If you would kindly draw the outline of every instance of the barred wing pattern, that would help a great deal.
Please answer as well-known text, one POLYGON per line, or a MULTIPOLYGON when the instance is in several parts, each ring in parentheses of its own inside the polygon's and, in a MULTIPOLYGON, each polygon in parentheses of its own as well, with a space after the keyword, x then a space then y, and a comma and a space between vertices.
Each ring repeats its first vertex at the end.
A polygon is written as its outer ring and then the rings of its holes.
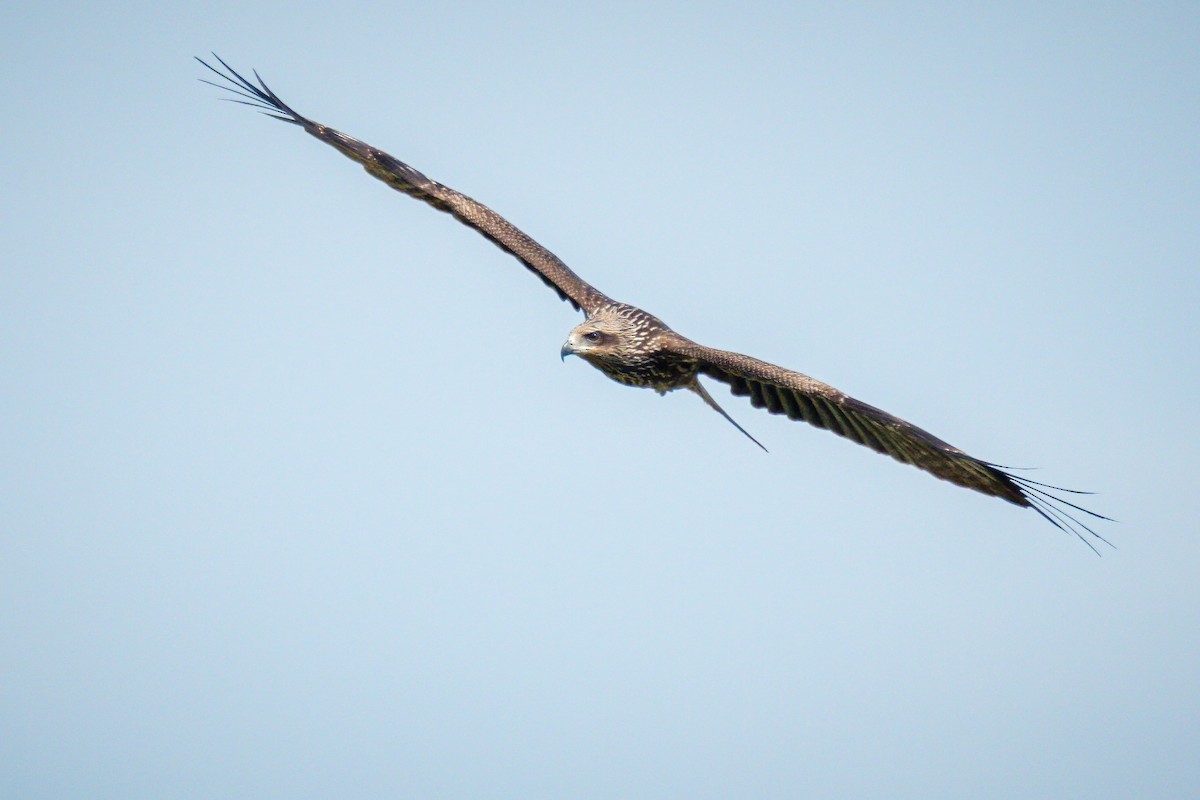
POLYGON ((1049 492, 1087 493, 1051 486, 1017 476, 992 463, 975 458, 922 429, 806 375, 738 353, 709 348, 679 337, 671 349, 698 362, 699 373, 729 385, 734 396, 748 396, 752 406, 827 430, 962 487, 999 497, 1019 506, 1032 508, 1058 528, 1073 534, 1089 544, 1082 531, 1105 540, 1073 515, 1067 508, 1100 519, 1107 519, 1049 492))
POLYGON ((222 72, 201 59, 195 59, 226 82, 205 82, 244 98, 233 101, 249 105, 274 118, 300 126, 307 132, 362 165, 367 172, 392 187, 453 216, 514 256, 575 308, 587 314, 612 301, 582 279, 556 256, 484 204, 430 179, 414 168, 378 149, 334 129, 303 117, 278 98, 255 72, 256 84, 246 79, 217 56, 212 55, 228 72, 222 72))

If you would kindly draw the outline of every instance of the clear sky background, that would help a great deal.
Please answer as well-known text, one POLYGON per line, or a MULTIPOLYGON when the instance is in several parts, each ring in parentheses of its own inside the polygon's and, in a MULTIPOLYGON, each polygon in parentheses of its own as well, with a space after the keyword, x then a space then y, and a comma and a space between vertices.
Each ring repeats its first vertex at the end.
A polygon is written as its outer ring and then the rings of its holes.
POLYGON ((0 796, 15 798, 724 798, 729 797, 1080 798, 1177 797, 1200 794, 1200 509, 1196 480, 1200 288, 1200 7, 1194 4, 443 4, 8 3, 1 12, 3 129, 0 284, 0 796), (645 307, 691 338, 798 368, 995 462, 1041 468, 1030 477, 1099 493, 1087 503, 1121 522, 1097 527, 1118 546, 1099 557, 1028 511, 951 486, 819 430, 754 410, 717 385, 713 393, 772 453, 765 455, 694 397, 624 389, 557 349, 580 316, 481 236, 376 182, 315 139, 218 98, 191 57, 212 51, 263 76, 296 110, 372 143, 499 210, 611 296, 645 307))

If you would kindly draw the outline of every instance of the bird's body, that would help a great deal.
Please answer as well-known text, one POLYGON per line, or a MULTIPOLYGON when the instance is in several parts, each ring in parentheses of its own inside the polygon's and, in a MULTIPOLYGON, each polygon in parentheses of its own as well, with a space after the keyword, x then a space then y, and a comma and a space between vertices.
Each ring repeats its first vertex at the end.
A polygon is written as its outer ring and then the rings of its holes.
POLYGON ((410 166, 380 150, 329 127, 303 117, 286 105, 259 79, 257 86, 217 59, 229 71, 227 75, 200 61, 229 84, 219 86, 241 96, 244 102, 276 118, 295 125, 362 165, 368 173, 398 190, 450 214, 511 254, 587 317, 569 334, 560 355, 577 355, 615 381, 628 386, 650 388, 662 394, 681 388, 694 392, 748 437, 758 443, 713 400, 699 380, 701 376, 727 384, 734 396, 748 396, 753 406, 825 429, 952 483, 1035 510, 1054 525, 1088 542, 1083 532, 1102 538, 1070 513, 1070 509, 1105 519, 1048 491, 1068 491, 1017 476, 994 464, 971 456, 925 431, 808 376, 744 355, 703 346, 673 331, 658 318, 635 306, 615 301, 579 277, 557 257, 487 206, 435 181, 410 166))

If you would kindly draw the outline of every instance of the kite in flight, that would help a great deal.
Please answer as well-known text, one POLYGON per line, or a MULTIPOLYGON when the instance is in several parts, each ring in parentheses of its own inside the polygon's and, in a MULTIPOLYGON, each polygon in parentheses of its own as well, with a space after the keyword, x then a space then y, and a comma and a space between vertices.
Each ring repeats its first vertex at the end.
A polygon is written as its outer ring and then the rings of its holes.
POLYGON ((1074 535, 1096 550, 1083 532, 1109 543, 1071 512, 1108 519, 1053 494, 1052 490, 1083 494, 1016 476, 1001 466, 975 458, 917 427, 808 376, 744 355, 703 346, 677 333, 653 315, 633 306, 614 301, 578 276, 565 263, 490 208, 430 178, 383 151, 298 114, 271 91, 255 71, 256 85, 213 54, 226 73, 196 58, 224 82, 202 81, 240 96, 240 102, 298 127, 360 164, 370 174, 392 187, 453 216, 515 257, 561 297, 585 315, 585 320, 572 330, 561 349, 561 357, 577 355, 620 384, 653 389, 661 394, 678 389, 691 390, 757 445, 763 447, 716 403, 698 379, 702 375, 728 385, 733 395, 750 397, 750 405, 822 428, 950 482, 1034 510, 1057 528, 1074 535))

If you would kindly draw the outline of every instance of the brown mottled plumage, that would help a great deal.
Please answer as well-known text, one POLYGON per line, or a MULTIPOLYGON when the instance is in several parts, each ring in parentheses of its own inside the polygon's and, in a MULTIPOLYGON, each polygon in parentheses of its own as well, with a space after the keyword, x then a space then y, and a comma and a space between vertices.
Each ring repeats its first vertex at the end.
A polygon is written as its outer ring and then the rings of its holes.
POLYGON ((583 280, 553 254, 488 207, 434 180, 386 153, 327 126, 305 118, 283 103, 256 74, 257 85, 240 75, 214 54, 228 74, 196 59, 228 84, 203 81, 241 96, 242 102, 278 119, 295 125, 362 165, 366 171, 392 187, 454 216, 514 256, 587 318, 571 332, 561 351, 562 358, 576 354, 617 382, 630 386, 651 388, 661 394, 680 388, 695 392, 751 440, 763 447, 718 405, 699 382, 700 374, 729 385, 734 395, 750 397, 751 405, 823 428, 955 484, 1035 510, 1054 525, 1090 544, 1083 532, 1105 541, 1070 512, 1075 511, 1106 519, 1047 491, 1069 491, 1014 475, 995 465, 971 456, 915 426, 800 373, 736 353, 704 347, 676 333, 656 317, 636 307, 614 301, 583 280))

